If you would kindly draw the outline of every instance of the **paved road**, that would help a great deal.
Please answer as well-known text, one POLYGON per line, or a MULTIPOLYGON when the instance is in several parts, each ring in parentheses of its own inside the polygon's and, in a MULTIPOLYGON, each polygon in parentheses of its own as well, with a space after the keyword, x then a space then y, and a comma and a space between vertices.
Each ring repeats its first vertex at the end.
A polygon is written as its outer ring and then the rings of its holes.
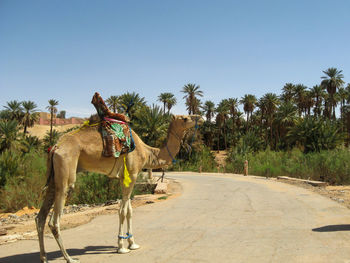
MULTIPOLYGON (((172 174, 168 176, 175 179, 183 185, 183 194, 177 198, 140 207, 134 210, 134 229, 136 241, 143 247, 139 250, 123 255, 116 254, 116 238, 118 219, 116 215, 100 216, 88 224, 62 232, 69 254, 85 263, 130 262, 247 262, 350 262, 350 211, 333 201, 298 187, 269 180, 237 176, 219 175, 172 174)), ((23 263, 38 262, 38 245, 36 240, 29 240, 0 246, 0 262, 23 263)), ((46 238, 50 262, 64 262, 53 238, 46 238)))

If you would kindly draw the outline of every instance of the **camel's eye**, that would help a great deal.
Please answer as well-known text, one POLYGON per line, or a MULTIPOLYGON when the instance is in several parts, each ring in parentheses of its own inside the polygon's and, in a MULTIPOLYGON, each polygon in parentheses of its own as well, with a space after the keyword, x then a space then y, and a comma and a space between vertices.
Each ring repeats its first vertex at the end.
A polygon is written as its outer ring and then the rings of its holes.
POLYGON ((184 122, 187 122, 188 120, 189 119, 185 117, 184 119, 183 117, 184 122))

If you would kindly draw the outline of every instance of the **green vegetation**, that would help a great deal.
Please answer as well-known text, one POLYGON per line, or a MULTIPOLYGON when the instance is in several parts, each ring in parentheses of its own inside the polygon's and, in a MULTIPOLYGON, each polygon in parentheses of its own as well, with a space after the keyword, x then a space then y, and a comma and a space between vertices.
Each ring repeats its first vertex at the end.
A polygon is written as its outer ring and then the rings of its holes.
POLYGON ((193 145, 192 149, 188 148, 183 148, 180 152, 176 161, 169 169, 173 171, 190 171, 199 172, 201 168, 201 172, 215 172, 217 171, 216 167, 216 163, 213 155, 207 147, 196 144, 193 145))
POLYGON ((121 189, 119 180, 115 179, 111 179, 104 175, 93 173, 88 172, 86 173, 81 173, 77 174, 77 178, 74 191, 72 193, 68 201, 69 203, 74 204, 95 204, 104 203, 110 200, 116 200, 121 198, 121 189))
MULTIPOLYGON (((218 172, 213 152, 224 149, 229 153, 225 168, 220 167, 218 171, 242 173, 244 161, 249 160, 249 173, 269 177, 284 175, 325 181, 334 184, 350 184, 350 172, 348 162, 350 158, 350 84, 344 84, 342 71, 335 68, 324 70, 319 83, 310 88, 302 84, 285 83, 280 95, 273 93, 266 93, 259 98, 252 94, 247 94, 240 98, 223 98, 217 105, 212 101, 208 100, 202 103, 201 99, 204 95, 199 85, 188 83, 182 87, 183 99, 189 114, 199 114, 206 119, 201 127, 189 130, 182 141, 180 151, 176 158, 176 162, 168 169, 182 171, 218 172)), ((20 102, 16 100, 8 102, 0 113, 0 210, 13 211, 27 205, 39 206, 41 199, 41 190, 45 183, 46 161, 46 149, 56 143, 61 135, 53 128, 53 118, 57 110, 58 100, 51 99, 47 108, 51 115, 51 128, 43 140, 27 135, 27 128, 33 126, 38 117, 36 103, 29 101, 20 102)), ((154 105, 147 105, 145 98, 134 92, 111 96, 105 101, 112 111, 128 114, 131 120, 131 126, 148 145, 158 147, 162 146, 166 139, 168 125, 171 119, 170 111, 177 102, 175 96, 168 92, 161 93, 158 97, 161 107, 154 105)), ((100 203, 120 198, 120 186, 118 181, 109 179, 105 176, 92 173, 77 174, 76 186, 69 203, 100 203)), ((61 111, 58 116, 65 117, 65 111, 61 111)), ((145 191, 152 192, 152 188, 145 191)))
POLYGON ((226 169, 227 172, 238 173, 243 173, 243 166, 244 160, 249 160, 249 174, 268 177, 286 176, 290 176, 298 178, 324 181, 333 184, 350 184, 350 166, 348 161, 350 157, 350 151, 346 149, 326 150, 318 152, 312 152, 305 154, 297 148, 291 151, 280 151, 278 152, 267 149, 267 150, 254 153, 249 153, 245 155, 232 151, 230 152, 226 169))

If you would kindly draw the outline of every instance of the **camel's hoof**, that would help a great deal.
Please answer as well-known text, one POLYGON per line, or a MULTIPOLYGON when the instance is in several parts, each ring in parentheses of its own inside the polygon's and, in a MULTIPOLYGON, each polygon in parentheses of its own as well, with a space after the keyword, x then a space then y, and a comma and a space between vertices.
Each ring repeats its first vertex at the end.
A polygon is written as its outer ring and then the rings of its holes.
POLYGON ((140 246, 139 245, 134 243, 135 244, 130 245, 129 248, 131 250, 136 250, 140 248, 140 246))
POLYGON ((118 253, 121 254, 125 254, 130 252, 130 250, 126 248, 120 248, 119 250, 118 248, 118 253))
POLYGON ((81 262, 77 259, 68 258, 70 259, 66 261, 68 262, 66 263, 79 263, 81 262))
POLYGON ((47 257, 45 256, 46 257, 41 257, 40 262, 43 263, 48 263, 47 257))

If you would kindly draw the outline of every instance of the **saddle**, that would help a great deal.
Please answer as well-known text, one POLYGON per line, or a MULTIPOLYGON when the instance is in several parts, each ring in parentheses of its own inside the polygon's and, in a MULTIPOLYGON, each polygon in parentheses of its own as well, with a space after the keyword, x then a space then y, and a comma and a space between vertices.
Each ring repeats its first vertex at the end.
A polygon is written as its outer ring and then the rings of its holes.
POLYGON ((121 154, 130 152, 134 150, 135 146, 134 141, 132 137, 132 133, 128 123, 130 121, 128 117, 122 114, 116 113, 111 112, 98 92, 96 92, 93 97, 91 102, 97 110, 97 113, 101 120, 101 131, 103 142, 103 150, 102 155, 106 157, 119 157, 121 154))

